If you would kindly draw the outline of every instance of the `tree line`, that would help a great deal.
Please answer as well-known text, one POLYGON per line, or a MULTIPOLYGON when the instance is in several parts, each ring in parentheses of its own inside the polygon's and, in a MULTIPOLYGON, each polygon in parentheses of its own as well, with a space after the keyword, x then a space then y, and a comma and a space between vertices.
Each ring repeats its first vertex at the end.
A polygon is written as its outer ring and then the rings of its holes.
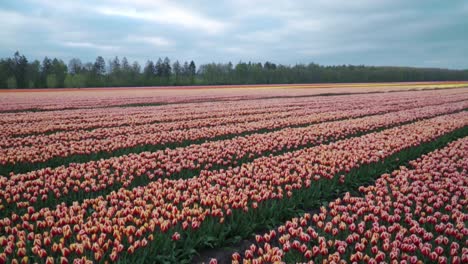
POLYGON ((200 65, 198 69, 194 61, 186 61, 182 63, 178 61, 171 63, 169 58, 150 60, 142 67, 137 61, 130 63, 126 57, 120 58, 116 57, 107 61, 101 56, 97 57, 95 61, 83 63, 80 59, 73 58, 67 64, 61 59, 45 57, 42 61, 36 60, 30 62, 24 55, 17 52, 12 57, 0 59, 0 88, 51 88, 68 87, 72 88, 85 87, 109 87, 195 85, 255 84, 321 83, 360 82, 396 82, 419 81, 457 81, 468 80, 468 70, 457 70, 433 68, 393 67, 382 67, 358 65, 323 66, 313 63, 307 64, 285 65, 268 62, 262 63, 240 62, 235 65, 231 63, 211 63, 200 65))

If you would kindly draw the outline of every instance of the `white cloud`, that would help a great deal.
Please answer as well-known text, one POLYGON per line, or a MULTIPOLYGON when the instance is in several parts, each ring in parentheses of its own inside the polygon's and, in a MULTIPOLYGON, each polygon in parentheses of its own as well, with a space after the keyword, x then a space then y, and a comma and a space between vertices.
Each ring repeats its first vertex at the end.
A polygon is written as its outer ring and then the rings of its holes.
POLYGON ((41 18, 28 16, 16 11, 4 10, 0 9, 0 16, 2 19, 1 26, 1 31, 9 31, 16 30, 22 27, 29 26, 52 26, 48 20, 41 18))
POLYGON ((252 43, 250 42, 265 43, 277 43, 282 41, 283 36, 286 32, 286 31, 275 29, 271 29, 273 30, 264 30, 254 31, 237 35, 237 38, 242 41, 252 43))
POLYGON ((237 38, 243 41, 251 42, 272 43, 278 43, 283 42, 289 38, 287 37, 297 37, 298 35, 309 34, 317 33, 325 29, 322 21, 311 19, 298 20, 294 19, 294 20, 285 21, 284 25, 276 28, 267 29, 255 31, 244 33, 237 35, 237 38))
POLYGON ((317 43, 313 45, 313 47, 306 48, 299 51, 302 54, 312 56, 320 56, 334 54, 339 54, 353 52, 358 52, 374 50, 380 48, 374 44, 368 43, 343 43, 340 45, 335 45, 331 46, 326 43, 317 43))
POLYGON ((68 42, 64 42, 61 44, 68 47, 79 48, 87 48, 100 50, 107 51, 116 51, 120 49, 118 46, 107 45, 103 45, 89 42, 80 42, 66 41, 68 42))
POLYGON ((317 10, 322 12, 339 11, 354 12, 365 11, 374 10, 372 11, 379 10, 384 10, 392 6, 399 5, 404 0, 381 0, 377 1, 373 0, 355 0, 351 1, 333 0, 316 0, 308 2, 308 8, 313 8, 317 10))
POLYGON ((140 42, 149 44, 153 46, 160 47, 169 47, 174 45, 174 42, 166 38, 157 36, 151 36, 147 37, 143 36, 132 36, 134 35, 126 37, 128 38, 126 39, 131 42, 140 42))
POLYGON ((102 14, 112 16, 118 16, 141 20, 155 22, 161 24, 170 25, 187 29, 191 29, 198 30, 203 33, 216 34, 224 32, 228 27, 227 23, 210 17, 199 12, 193 9, 184 8, 183 6, 177 5, 174 1, 154 0, 156 1, 136 0, 130 1, 126 0, 110 1, 109 4, 100 6, 94 9, 95 11, 102 14))
POLYGON ((238 54, 245 54, 250 52, 248 51, 250 50, 239 47, 227 47, 222 49, 224 50, 224 51, 229 53, 238 54))
POLYGON ((171 1, 159 0, 150 1, 144 0, 105 0, 97 2, 79 1, 64 1, 42 0, 30 0, 37 4, 44 5, 53 10, 59 10, 71 12, 76 12, 78 9, 81 12, 102 14, 108 16, 115 16, 147 21, 189 29, 194 29, 211 34, 223 33, 228 27, 227 23, 210 17, 194 10, 185 8, 171 1))
POLYGON ((10 10, 4 10, 0 8, 1 25, 0 26, 0 47, 5 50, 17 50, 22 48, 26 46, 35 45, 37 40, 29 44, 29 33, 37 29, 45 29, 50 28, 52 24, 48 20, 36 17, 30 17, 19 12, 10 10))
POLYGON ((240 19, 252 17, 264 17, 287 18, 291 18, 295 17, 302 16, 302 12, 301 8, 297 8, 297 4, 293 1, 281 0, 272 1, 268 0, 259 0, 255 1, 251 0, 229 0, 228 3, 229 8, 234 14, 235 18, 240 19))

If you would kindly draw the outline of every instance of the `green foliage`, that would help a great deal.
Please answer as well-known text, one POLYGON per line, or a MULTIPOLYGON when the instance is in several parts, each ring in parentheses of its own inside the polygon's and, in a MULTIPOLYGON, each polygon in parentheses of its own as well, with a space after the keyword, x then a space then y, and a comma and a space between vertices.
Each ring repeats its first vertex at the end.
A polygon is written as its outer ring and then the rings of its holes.
POLYGON ((46 84, 47 88, 57 88, 58 86, 58 82, 56 74, 48 74, 46 80, 46 84))
POLYGON ((73 76, 71 75, 67 75, 64 82, 64 86, 67 88, 75 88, 73 80, 73 76))
POLYGON ((106 66, 104 58, 100 56, 98 56, 93 66, 93 73, 100 76, 105 74, 105 68, 106 66))
POLYGON ((40 88, 41 80, 41 75, 40 73, 41 69, 41 65, 40 61, 36 60, 34 61, 28 65, 28 70, 27 75, 29 80, 28 84, 29 82, 28 88, 40 88))
POLYGON ((77 74, 82 72, 83 70, 83 66, 81 60, 76 58, 74 58, 70 60, 68 65, 69 73, 72 74, 77 74))
POLYGON ((74 75, 68 74, 65 79, 64 82, 64 86, 68 88, 77 88, 86 87, 86 80, 84 76, 80 74, 76 74, 74 75))
POLYGON ((23 88, 27 88, 28 84, 27 73, 28 66, 28 62, 25 56, 24 55, 20 55, 18 51, 14 53, 13 64, 13 73, 16 79, 17 85, 18 87, 23 88))
POLYGON ((7 81, 7 88, 12 89, 18 88, 17 85, 17 83, 16 78, 12 77, 9 77, 7 81))
POLYGON ((55 88, 62 87, 64 87, 64 81, 67 75, 68 69, 68 68, 65 63, 61 60, 55 59, 53 59, 52 64, 52 72, 56 79, 55 88))
POLYGON ((172 64, 169 58, 159 59, 154 62, 149 59, 143 69, 138 62, 129 63, 126 57, 109 60, 106 69, 106 61, 99 55, 94 62, 83 63, 77 58, 71 59, 67 65, 61 59, 45 57, 42 62, 36 60, 30 63, 24 55, 16 52, 12 58, 0 59, 0 88, 11 87, 7 82, 11 76, 16 79, 16 88, 70 87, 102 87, 125 86, 190 85, 216 85, 314 83, 371 82, 443 81, 457 81, 468 80, 468 70, 455 70, 431 68, 391 67, 356 66, 352 65, 324 66, 312 63, 308 64, 286 65, 277 64, 268 61, 263 64, 254 62, 240 62, 234 65, 230 62, 226 63, 211 63, 200 65, 198 69, 194 61, 181 63, 177 61, 172 64), (48 82, 49 75, 56 75, 53 83, 48 82))

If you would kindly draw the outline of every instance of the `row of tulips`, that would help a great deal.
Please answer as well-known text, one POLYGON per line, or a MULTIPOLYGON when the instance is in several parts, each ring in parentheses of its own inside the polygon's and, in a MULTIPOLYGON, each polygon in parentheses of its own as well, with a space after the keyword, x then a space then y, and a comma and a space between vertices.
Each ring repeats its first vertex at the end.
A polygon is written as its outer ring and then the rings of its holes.
MULTIPOLYGON (((401 98, 369 98, 359 98, 340 96, 333 101, 335 106, 333 109, 329 98, 318 100, 307 98, 291 100, 263 100, 247 101, 243 103, 233 104, 208 103, 200 104, 187 104, 182 107, 173 106, 116 108, 105 109, 92 112, 92 115, 85 115, 91 110, 82 110, 62 111, 66 114, 54 112, 33 114, 29 113, 22 116, 28 118, 27 125, 20 115, 16 121, 14 116, 8 118, 5 114, 1 115, 4 125, 1 129, 3 139, 0 143, 1 147, 28 145, 35 140, 39 141, 64 139, 75 140, 90 138, 99 138, 111 128, 131 127, 160 123, 175 122, 171 125, 182 128, 196 127, 197 123, 190 125, 180 121, 192 121, 200 119, 207 119, 208 126, 212 120, 216 126, 223 118, 228 122, 239 122, 239 116, 271 113, 261 118, 267 118, 273 113, 280 114, 291 111, 296 111, 302 108, 311 109, 319 109, 323 107, 322 111, 341 110, 358 107, 370 101, 379 101, 383 104, 399 103, 400 104, 429 101, 433 101, 440 96, 431 95, 422 96, 405 96, 401 98), (69 133, 55 133, 47 138, 35 137, 27 137, 28 134, 35 135, 45 132, 52 133, 61 131, 69 133), (24 135, 27 139, 9 142, 12 135, 24 135), (47 116, 50 120, 43 120, 47 116), (81 130, 93 130, 88 132, 81 130), (68 135, 73 132, 72 136, 68 135), (229 120, 226 118, 234 118, 229 120)), ((446 102, 467 99, 463 96, 455 95, 445 95, 441 100, 446 102)), ((121 129, 123 134, 129 132, 121 129)), ((113 133, 119 133, 119 129, 113 133)), ((244 122, 249 120, 240 120, 244 122)))
POLYGON ((147 183, 161 177, 180 177, 187 178, 198 174, 202 170, 225 168, 250 161, 259 156, 274 154, 342 139, 350 136, 357 135, 421 119, 459 111, 468 107, 467 103, 457 103, 425 107, 388 113, 381 115, 318 124, 300 128, 288 128, 273 132, 204 143, 199 145, 191 145, 184 148, 169 149, 152 152, 146 152, 115 157, 109 159, 73 164, 67 167, 63 166, 53 169, 49 168, 33 171, 23 174, 12 174, 8 177, 0 177, 0 215, 8 214, 10 210, 17 211, 22 208, 54 205, 64 201, 69 204, 74 201, 97 196, 111 191, 123 186, 127 188, 147 183))
MULTIPOLYGON (((14 213, 0 221, 0 240, 4 247, 0 249, 0 257, 9 261, 13 259, 21 260, 25 256, 35 260, 54 258, 65 263, 70 259, 84 258, 99 261, 105 259, 115 261, 129 257, 143 258, 147 254, 162 254, 163 247, 152 248, 165 234, 172 227, 182 230, 197 229, 206 221, 225 222, 235 212, 254 212, 263 202, 274 201, 281 202, 292 198, 295 191, 331 184, 336 175, 341 175, 337 181, 342 182, 346 180, 345 174, 353 169, 370 164, 377 164, 393 154, 432 141, 445 134, 464 128, 464 135, 468 124, 468 113, 463 112, 435 118, 325 145, 300 150, 273 157, 264 157, 238 167, 217 172, 207 171, 198 177, 185 180, 159 179, 144 186, 129 190, 123 188, 104 197, 89 199, 69 206, 62 204, 53 209, 44 207, 37 211, 32 207, 28 207, 28 212, 21 215, 14 213), (140 250, 143 255, 132 255, 136 250, 140 250)), ((179 240, 178 233, 173 233, 173 240, 179 240)), ((166 250, 171 251, 172 246, 166 244, 166 250)))
POLYGON ((322 112, 322 109, 311 109, 306 107, 295 109, 287 109, 273 113, 269 111, 265 113, 240 116, 210 117, 199 119, 161 123, 154 123, 132 126, 123 126, 103 128, 98 128, 91 130, 63 131, 45 135, 30 135, 23 137, 7 137, 0 141, 0 147, 5 149, 23 147, 39 147, 50 144, 65 144, 68 142, 77 142, 89 139, 102 139, 124 135, 138 135, 144 133, 149 133, 164 132, 176 130, 194 129, 231 124, 255 122, 264 120, 281 119, 286 119, 295 116, 306 116, 322 112))
MULTIPOLYGON (((6 111, 2 113, 7 117, 15 119, 14 118, 15 113, 19 115, 19 120, 26 121, 34 121, 37 119, 25 117, 29 114, 34 113, 34 116, 41 116, 49 120, 47 112, 61 113, 57 117, 62 120, 65 115, 72 115, 77 110, 91 116, 97 107, 101 111, 106 112, 110 109, 120 108, 149 107, 155 106, 162 107, 176 107, 193 104, 202 105, 206 103, 210 104, 217 103, 231 105, 238 103, 242 104, 248 101, 279 100, 301 99, 308 97, 315 97, 317 94, 313 91, 309 91, 305 90, 296 92, 290 91, 288 95, 283 92, 279 92, 279 96, 273 96, 272 90, 265 93, 265 91, 258 91, 258 97, 252 91, 243 95, 245 96, 227 96, 215 98, 211 97, 200 98, 200 96, 195 95, 174 97, 174 99, 181 99, 179 100, 168 100, 163 96, 159 97, 159 103, 149 101, 145 103, 132 103, 132 101, 137 95, 137 93, 129 94, 127 98, 122 98, 120 103, 112 104, 99 104, 90 105, 87 107, 70 107, 75 103, 70 101, 65 97, 57 97, 52 99, 52 103, 69 103, 68 107, 64 107, 50 108, 46 107, 42 108, 28 108, 33 111, 28 111, 25 105, 24 110, 17 109, 10 112, 6 111)), ((88 102, 79 100, 78 103, 90 104, 88 102)), ((24 94, 16 97, 23 99, 25 98, 24 94)), ((49 95, 59 95, 59 93, 49 93, 49 95)), ((445 95, 451 92, 447 89, 448 93, 444 92, 445 95)), ((99 95, 97 92, 94 96, 99 95)), ((0 101, 5 98, 3 96, 0 101)), ((340 94, 335 95, 340 96, 340 94)))
POLYGON ((343 198, 339 198, 329 204, 328 208, 322 207, 320 212, 312 215, 308 213, 293 219, 263 235, 255 235, 256 243, 251 245, 243 254, 235 253, 231 256, 233 263, 257 263, 305 261, 320 263, 356 263, 360 262, 373 263, 468 263, 468 224, 467 199, 468 187, 467 183, 468 169, 468 138, 465 137, 410 163, 410 168, 403 167, 389 174, 383 174, 373 185, 366 187, 359 187, 364 196, 351 196, 348 192, 343 198))
POLYGON ((243 102, 207 103, 140 107, 118 107, 95 110, 87 109, 30 113, 30 112, 10 114, 0 114, 0 124, 8 126, 1 128, 2 137, 21 136, 30 134, 51 133, 61 131, 88 130, 99 128, 125 126, 131 126, 154 123, 181 121, 199 119, 211 117, 222 117, 265 113, 269 112, 286 111, 303 107, 311 104, 316 106, 329 104, 328 100, 324 99, 314 103, 311 98, 295 98, 297 99, 269 100, 251 100, 243 102))
MULTIPOLYGON (((307 116, 332 111, 332 107, 329 105, 318 107, 308 104, 301 107, 292 108, 286 107, 281 108, 276 111, 266 111, 262 113, 243 115, 238 115, 235 111, 228 115, 221 117, 215 117, 207 116, 203 118, 196 118, 188 120, 159 123, 153 123, 129 126, 105 127, 87 130, 66 131, 43 135, 32 135, 21 137, 6 137, 0 141, 0 147, 5 149, 29 146, 38 146, 50 144, 66 144, 66 142, 76 142, 88 139, 102 139, 119 136, 124 134, 129 135, 138 135, 144 133, 151 133, 200 128, 226 125, 231 124, 256 122, 261 121, 289 119, 287 118, 307 116)), ((352 107, 348 106, 337 110, 353 109, 365 107, 365 102, 352 107)), ((177 113, 172 114, 177 116, 177 113)))
MULTIPOLYGON (((370 104, 366 107, 359 107, 354 109, 331 112, 320 112, 313 115, 314 110, 305 111, 300 115, 293 117, 288 117, 214 126, 175 130, 163 129, 170 124, 182 125, 182 122, 154 124, 155 125, 132 127, 133 131, 125 129, 129 134, 117 134, 106 132, 100 139, 90 138, 71 142, 65 132, 63 135, 66 140, 56 141, 36 141, 40 136, 35 136, 30 139, 35 145, 0 149, 0 164, 21 168, 24 163, 45 163, 49 160, 55 159, 54 163, 60 163, 61 159, 68 158, 73 160, 74 156, 78 156, 80 161, 87 161, 92 153, 100 159, 99 153, 105 153, 111 157, 113 152, 119 151, 119 155, 145 150, 174 146, 187 145, 198 141, 218 139, 224 137, 233 137, 240 134, 253 133, 257 131, 274 130, 294 126, 303 126, 313 123, 365 116, 427 105, 428 101, 402 105, 396 104, 383 105, 378 103, 370 104)), ((117 131, 124 128, 108 128, 117 131)), ((92 133, 84 130, 83 134, 92 133)), ((69 160, 64 159, 62 164, 69 160)), ((3 167, 10 170, 8 166, 3 167)), ((53 135, 43 136, 50 137, 53 135)))
POLYGON ((261 98, 301 96, 314 96, 324 94, 332 95, 337 94, 359 94, 373 92, 381 93, 391 91, 402 91, 418 89, 433 89, 439 87, 460 87, 460 84, 440 84, 436 83, 416 84, 386 84, 380 85, 374 83, 357 85, 339 84, 326 85, 321 88, 316 85, 280 85, 281 89, 269 89, 265 86, 259 89, 243 89, 247 88, 255 88, 256 84, 248 87, 235 87, 231 88, 211 86, 186 89, 179 89, 172 87, 168 89, 141 89, 137 88, 97 89, 63 90, 64 91, 49 90, 21 92, 15 91, 2 92, 0 99, 0 112, 15 112, 37 110, 42 111, 84 108, 98 108, 118 106, 166 104, 199 102, 230 101, 257 99, 261 98))
MULTIPOLYGON (((246 97, 254 99, 265 97, 260 94, 257 95, 235 96, 222 93, 215 95, 212 89, 209 94, 194 90, 186 96, 181 92, 175 91, 162 91, 158 89, 139 89, 97 90, 89 89, 91 90, 71 91, 42 91, 28 94, 18 93, 14 93, 4 94, 0 99, 0 112, 12 113, 28 111, 44 111, 59 110, 101 108, 120 106, 149 105, 170 104, 174 103, 199 102, 229 100, 239 100, 246 97), (162 92, 165 95, 161 96, 162 92)), ((308 94, 305 90, 302 94, 308 94)))
MULTIPOLYGON (((248 99, 259 99, 267 96, 261 91, 255 94, 249 94, 239 95, 239 92, 231 93, 218 92, 215 90, 206 90, 205 92, 195 89, 191 91, 179 91, 171 89, 173 91, 167 91, 156 89, 122 89, 119 91, 92 90, 84 91, 49 91, 29 94, 13 93, 4 95, 0 100, 0 112, 11 113, 30 111, 40 111, 38 112, 62 110, 89 109, 128 106, 144 106, 187 103, 194 103, 220 101, 232 101, 248 99)), ((314 94, 316 93, 313 91, 304 90, 295 94, 299 96, 314 94)), ((289 91, 276 93, 280 96, 286 96, 292 93, 289 91)))
POLYGON ((96 110, 76 110, 28 113, 0 114, 1 133, 0 137, 7 138, 14 136, 21 136, 64 131, 89 130, 99 128, 126 126, 132 126, 156 123, 182 121, 207 118, 215 118, 266 113, 284 112, 307 106, 317 108, 333 105, 335 110, 343 109, 358 104, 364 104, 370 101, 380 101, 384 104, 391 103, 413 103, 419 101, 431 101, 435 98, 440 98, 442 102, 452 100, 463 100, 468 96, 461 93, 455 94, 420 92, 414 97, 415 92, 398 94, 398 98, 395 94, 373 94, 362 96, 341 96, 314 98, 298 98, 259 100, 251 100, 240 102, 219 102, 191 104, 158 106, 148 107, 129 107, 125 108, 119 107, 96 110))
MULTIPOLYGON (((318 105, 325 103, 354 101, 358 101, 362 98, 367 100, 383 96, 388 97, 390 101, 394 101, 400 98, 406 100, 410 100, 415 98, 415 92, 400 92, 402 93, 378 94, 353 95, 326 97, 301 97, 249 100, 226 102, 187 103, 183 104, 137 107, 119 107, 103 108, 98 111, 94 109, 84 109, 52 111, 44 112, 1 113, 0 124, 25 123, 29 123, 34 124, 42 122, 49 126, 58 125, 62 123, 71 124, 73 120, 78 120, 81 122, 87 123, 111 121, 105 119, 106 116, 124 122, 124 120, 131 116, 144 114, 146 109, 149 113, 159 110, 163 114, 171 110, 182 115, 190 114, 190 111, 197 114, 208 113, 216 114, 225 107, 226 109, 237 108, 242 111, 254 110, 260 108, 270 108, 299 105, 300 106, 306 103, 312 103, 318 105)), ((446 96, 456 96, 464 94, 464 90, 451 90, 447 91, 422 91, 417 93, 419 97, 433 97, 437 95, 446 96)), ((177 119, 172 120, 170 119, 166 121, 176 121, 177 119)))

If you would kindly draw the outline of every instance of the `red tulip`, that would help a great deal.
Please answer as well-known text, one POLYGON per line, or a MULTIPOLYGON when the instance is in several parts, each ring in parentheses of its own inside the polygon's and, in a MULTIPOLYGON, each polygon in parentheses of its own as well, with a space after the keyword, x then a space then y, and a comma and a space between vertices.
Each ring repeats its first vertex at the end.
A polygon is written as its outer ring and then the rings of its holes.
POLYGON ((172 240, 175 241, 176 241, 180 240, 180 236, 181 237, 179 233, 177 232, 175 232, 172 236, 172 240))
POLYGON ((240 261, 241 257, 240 254, 236 253, 235 252, 232 256, 232 260, 235 261, 240 261))

